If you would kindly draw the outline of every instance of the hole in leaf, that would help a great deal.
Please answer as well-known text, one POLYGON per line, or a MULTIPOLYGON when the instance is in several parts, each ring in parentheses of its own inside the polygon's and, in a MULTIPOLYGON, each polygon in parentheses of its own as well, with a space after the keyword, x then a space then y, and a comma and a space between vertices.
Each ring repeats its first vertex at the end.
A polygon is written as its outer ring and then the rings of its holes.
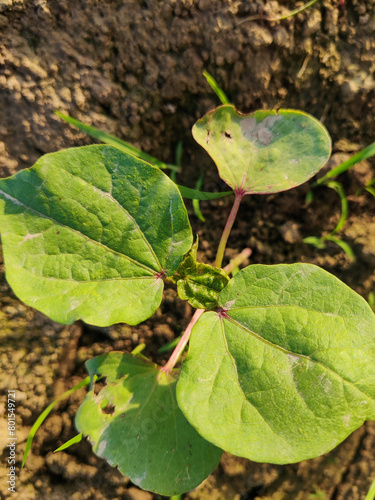
POLYGON ((232 139, 232 136, 230 132, 226 131, 225 130, 224 134, 226 138, 228 138, 232 139))
POLYGON ((97 396, 102 389, 107 385, 106 378, 107 377, 104 377, 94 383, 93 392, 96 396, 97 396))
POLYGON ((112 404, 108 402, 104 402, 106 403, 104 407, 101 407, 101 409, 102 413, 110 415, 113 415, 115 411, 115 405, 112 404))

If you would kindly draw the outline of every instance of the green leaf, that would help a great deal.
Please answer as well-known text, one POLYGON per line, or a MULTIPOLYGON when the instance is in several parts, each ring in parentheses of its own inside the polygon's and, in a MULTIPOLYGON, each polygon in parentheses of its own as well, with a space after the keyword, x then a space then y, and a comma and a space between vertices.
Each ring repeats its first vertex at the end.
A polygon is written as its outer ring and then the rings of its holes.
POLYGON ((44 156, 31 169, 22 171, 10 178, 0 181, 0 221, 7 280, 20 299, 61 323, 71 323, 80 318, 88 323, 104 326, 120 322, 136 324, 150 317, 160 305, 163 287, 163 276, 172 275, 177 269, 183 257, 192 245, 192 235, 185 207, 174 183, 159 169, 109 146, 99 145, 65 150, 44 156))
POLYGON ((185 492, 196 487, 209 475, 219 462, 222 451, 204 440, 187 421, 178 407, 175 399, 176 373, 166 374, 160 371, 158 366, 119 352, 113 352, 90 360, 86 363, 90 376, 100 375, 106 377, 106 384, 96 395, 93 387, 78 410, 75 423, 78 430, 88 436, 93 445, 94 452, 105 459, 113 466, 118 466, 119 470, 141 488, 153 491, 163 495, 173 495, 185 492))
POLYGON ((239 114, 232 105, 224 105, 207 114, 193 126, 193 136, 200 145, 206 149, 217 165, 220 177, 234 190, 251 194, 274 193, 290 189, 308 180, 322 168, 329 158, 331 149, 331 142, 328 132, 320 122, 308 114, 296 110, 259 111, 246 115, 239 114))
POLYGON ((300 461, 326 453, 343 440, 367 419, 375 419, 375 317, 366 301, 332 275, 315 266, 306 264, 272 266, 252 265, 239 272, 219 294, 219 311, 204 313, 192 330, 189 353, 182 367, 177 389, 178 403, 186 417, 204 438, 228 452, 256 461, 282 464, 300 461))
MULTIPOLYGON (((193 198, 192 205, 194 210, 195 216, 196 214, 197 218, 203 222, 205 222, 205 219, 201 211, 200 206, 200 200, 194 199, 193 198)), ((196 190, 198 190, 199 191, 202 185, 204 177, 204 171, 202 171, 197 181, 196 186, 196 190)))
POLYGON ((325 243, 324 242, 324 237, 320 237, 310 236, 309 237, 305 237, 302 241, 306 244, 309 244, 314 246, 319 249, 325 249, 326 247, 325 243))
MULTIPOLYGON (((175 182, 176 172, 180 172, 181 166, 182 144, 181 140, 178 144, 176 154, 176 165, 171 164, 167 164, 135 147, 135 146, 103 131, 94 127, 88 125, 58 111, 54 113, 68 123, 75 126, 92 137, 108 145, 110 145, 119 149, 125 153, 130 154, 155 166, 162 169, 171 169, 171 179, 175 182)), ((189 199, 208 200, 220 198, 233 194, 232 191, 217 193, 203 192, 179 185, 178 187, 182 196, 189 199)))
POLYGON ((211 266, 207 264, 201 263, 196 261, 198 242, 198 238, 190 250, 184 257, 175 275, 171 278, 177 285, 177 289, 179 297, 184 300, 188 300, 194 308, 211 310, 216 308, 220 291, 227 285, 230 279, 225 271, 211 266))

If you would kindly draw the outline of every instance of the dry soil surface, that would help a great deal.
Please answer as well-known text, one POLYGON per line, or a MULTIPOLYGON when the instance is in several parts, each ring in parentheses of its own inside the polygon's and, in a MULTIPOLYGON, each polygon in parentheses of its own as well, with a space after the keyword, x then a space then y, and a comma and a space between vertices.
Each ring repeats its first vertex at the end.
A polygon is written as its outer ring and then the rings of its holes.
MULTIPOLYGON (((208 69, 240 111, 247 112, 262 108, 299 108, 323 120, 333 139, 333 166, 373 141, 375 136, 375 6, 373 0, 322 0, 306 11, 282 22, 263 19, 281 16, 302 3, 289 0, 101 0, 0 0, 0 172, 2 178, 31 165, 43 154, 68 147, 93 143, 87 136, 63 123, 53 112, 59 110, 125 139, 164 161, 173 162, 177 144, 183 140, 183 170, 177 180, 193 188, 202 169, 206 169, 203 190, 214 191, 224 188, 209 157, 193 141, 190 131, 195 120, 220 103, 201 74, 208 69)), ((191 317, 191 308, 179 300, 171 285, 155 317, 136 327, 118 325, 108 328, 94 328, 80 323, 70 326, 59 325, 21 303, 8 287, 2 270, 0 286, 1 360, 0 398, 4 403, 8 388, 17 390, 17 460, 19 465, 29 429, 39 414, 52 400, 86 376, 84 363, 89 357, 112 350, 130 350, 142 342, 147 342, 146 355, 162 364, 168 359, 156 350, 179 334, 191 317)), ((333 242, 320 251, 301 242, 303 237, 324 235, 333 230, 340 216, 340 201, 328 187, 317 190, 312 204, 305 206, 306 185, 284 194, 246 198, 232 233, 226 254, 228 259, 249 245, 252 263, 311 262, 322 266, 367 298, 375 289, 375 198, 363 188, 373 176, 373 162, 363 162, 340 178, 349 197, 350 213, 340 237, 352 247, 357 259, 353 261, 333 242)), ((329 500, 363 500, 375 473, 375 424, 367 423, 328 455, 293 465, 279 466, 254 463, 225 454, 216 472, 185 499, 329 500)), ((57 455, 51 451, 76 434, 72 421, 86 390, 81 390, 60 404, 38 432, 25 469, 17 471, 17 495, 18 499, 156 499, 161 497, 140 490, 91 452, 85 441, 57 455)), ((211 263, 230 205, 230 200, 200 203, 206 223, 197 220, 188 201, 194 231, 200 235, 200 259, 211 263)), ((7 460, 5 412, 1 404, 1 498, 11 497, 6 486, 7 460)))

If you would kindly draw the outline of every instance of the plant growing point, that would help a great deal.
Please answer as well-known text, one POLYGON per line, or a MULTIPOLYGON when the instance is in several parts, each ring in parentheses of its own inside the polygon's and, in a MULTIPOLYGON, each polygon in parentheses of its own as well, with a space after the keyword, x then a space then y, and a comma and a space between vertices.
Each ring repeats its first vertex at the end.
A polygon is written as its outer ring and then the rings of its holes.
POLYGON ((375 419, 375 316, 366 301, 331 274, 311 264, 250 265, 236 273, 232 280, 222 268, 223 253, 243 197, 251 194, 276 193, 299 185, 314 176, 330 157, 331 140, 324 126, 310 115, 295 110, 260 111, 244 116, 228 103, 207 114, 193 127, 193 135, 215 160, 219 174, 234 192, 234 203, 220 241, 214 267, 197 261, 197 249, 179 188, 158 168, 112 146, 88 146, 45 155, 32 168, 0 181, 0 222, 7 279, 19 298, 57 321, 68 324, 80 319, 100 327, 123 321, 134 326, 150 317, 160 305, 165 280, 175 283, 179 295, 197 309, 165 367, 158 366, 140 355, 112 352, 86 361, 91 387, 74 420, 78 431, 89 439, 96 454, 107 460, 140 487, 165 495, 177 495, 197 487, 218 464, 223 450, 257 461, 284 464, 315 457, 329 451, 368 419, 375 419), (189 352, 181 368, 175 368, 189 340, 189 352))

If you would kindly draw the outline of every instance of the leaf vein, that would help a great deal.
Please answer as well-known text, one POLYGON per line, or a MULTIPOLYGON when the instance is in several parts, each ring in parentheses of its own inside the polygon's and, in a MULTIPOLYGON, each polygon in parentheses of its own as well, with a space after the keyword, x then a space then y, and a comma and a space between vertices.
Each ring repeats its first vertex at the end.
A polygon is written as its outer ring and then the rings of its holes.
MULTIPOLYGON (((52 217, 46 215, 33 208, 29 207, 15 198, 8 194, 0 190, 0 196, 3 195, 7 199, 13 203, 17 205, 23 206, 25 209, 35 213, 42 218, 44 218, 51 221, 58 226, 66 228, 84 238, 88 241, 90 241, 121 257, 126 259, 130 261, 134 264, 145 269, 155 275, 155 270, 137 261, 129 256, 110 248, 102 243, 98 241, 93 239, 86 235, 56 220, 52 217)), ((49 229, 49 228, 41 232, 43 233, 49 229)))
MULTIPOLYGON (((352 382, 346 379, 340 374, 334 371, 333 369, 319 361, 312 358, 310 356, 294 352, 293 352, 266 339, 259 334, 251 330, 229 316, 225 319, 240 328, 249 333, 258 339, 271 347, 279 350, 286 354, 306 359, 312 362, 317 364, 325 369, 330 371, 334 376, 340 378, 341 382, 347 384, 364 396, 372 401, 372 397, 365 393, 360 389, 352 382)), ((223 319, 220 320, 223 321, 223 319)))

